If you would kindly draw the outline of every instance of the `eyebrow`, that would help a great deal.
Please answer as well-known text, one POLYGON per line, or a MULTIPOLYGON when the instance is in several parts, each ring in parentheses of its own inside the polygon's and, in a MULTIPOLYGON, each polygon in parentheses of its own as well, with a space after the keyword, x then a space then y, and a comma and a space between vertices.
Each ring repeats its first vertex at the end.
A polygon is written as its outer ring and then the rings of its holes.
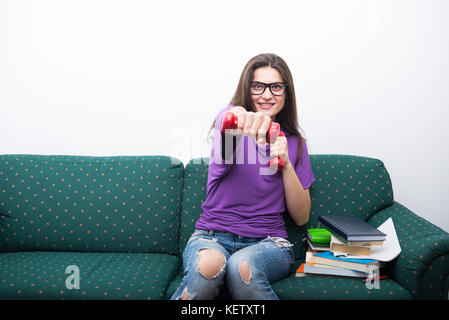
POLYGON ((282 83, 286 83, 283 81, 277 81, 269 83, 267 83, 260 81, 254 80, 250 82, 255 82, 264 84, 268 85, 271 84, 282 83))

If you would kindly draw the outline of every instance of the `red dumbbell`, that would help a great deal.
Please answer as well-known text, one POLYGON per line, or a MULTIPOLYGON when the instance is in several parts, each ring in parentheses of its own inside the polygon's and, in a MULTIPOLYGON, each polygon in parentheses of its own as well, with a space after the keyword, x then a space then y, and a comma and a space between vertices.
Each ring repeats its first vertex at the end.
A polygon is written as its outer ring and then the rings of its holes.
MULTIPOLYGON (((276 168, 277 166, 277 171, 282 171, 285 165, 284 161, 279 157, 274 157, 276 158, 271 159, 268 164, 270 168, 276 168)), ((285 133, 281 131, 280 131, 278 135, 279 136, 285 136, 285 133)))
MULTIPOLYGON (((236 116, 231 112, 226 112, 222 123, 221 130, 223 133, 227 129, 238 129, 238 120, 236 116)), ((278 123, 274 122, 271 122, 266 138, 267 143, 271 144, 273 142, 274 143, 278 136, 285 136, 284 132, 280 131, 280 127, 278 123), (271 141, 271 137, 274 137, 274 141, 272 141, 271 141)), ((270 168, 276 168, 277 166, 277 171, 281 171, 285 165, 282 159, 275 157, 274 159, 270 160, 268 164, 270 168)))
POLYGON ((226 129, 237 129, 238 127, 238 118, 231 112, 226 112, 222 123, 221 132, 225 132, 226 129))

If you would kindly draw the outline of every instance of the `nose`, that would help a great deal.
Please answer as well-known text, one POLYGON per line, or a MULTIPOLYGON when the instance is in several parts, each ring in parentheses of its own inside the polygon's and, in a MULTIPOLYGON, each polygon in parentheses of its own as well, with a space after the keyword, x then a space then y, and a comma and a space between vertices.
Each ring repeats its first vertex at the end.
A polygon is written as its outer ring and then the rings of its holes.
POLYGON ((268 85, 265 89, 265 90, 262 95, 262 98, 266 99, 264 100, 269 100, 275 96, 272 94, 270 89, 268 85))

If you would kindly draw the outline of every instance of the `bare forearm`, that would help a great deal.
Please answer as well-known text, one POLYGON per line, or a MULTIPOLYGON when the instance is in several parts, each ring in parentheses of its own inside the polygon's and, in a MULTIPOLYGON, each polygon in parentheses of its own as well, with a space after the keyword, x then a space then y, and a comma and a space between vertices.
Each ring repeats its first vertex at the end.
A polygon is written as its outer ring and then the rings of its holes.
POLYGON ((308 221, 310 212, 311 205, 309 193, 304 189, 295 172, 293 167, 290 162, 289 162, 283 170, 282 173, 284 186, 285 196, 287 208, 291 216, 298 226, 304 225, 308 221))

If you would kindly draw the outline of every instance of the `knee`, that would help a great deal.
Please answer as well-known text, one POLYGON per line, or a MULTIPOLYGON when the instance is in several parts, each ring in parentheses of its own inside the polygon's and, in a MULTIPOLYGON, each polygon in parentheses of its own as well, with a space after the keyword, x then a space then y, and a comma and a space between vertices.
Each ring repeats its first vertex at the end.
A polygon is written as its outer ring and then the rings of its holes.
POLYGON ((252 273, 250 264, 249 262, 244 260, 238 261, 235 259, 231 259, 228 263, 227 270, 228 278, 228 282, 232 282, 228 285, 232 285, 244 282, 246 285, 250 285, 252 277, 252 273))
POLYGON ((199 252, 199 257, 198 261, 199 271, 205 278, 210 279, 217 277, 225 267, 226 261, 225 256, 220 251, 213 249, 204 249, 199 252))
POLYGON ((247 261, 241 261, 239 265, 239 271, 241 280, 247 284, 248 286, 250 283, 251 277, 251 273, 250 266, 247 261))
POLYGON ((227 284, 230 292, 233 298, 238 300, 243 299, 253 299, 255 294, 258 292, 258 288, 253 285, 252 281, 253 275, 253 271, 251 270, 252 262, 238 259, 230 260, 227 267, 227 284))

